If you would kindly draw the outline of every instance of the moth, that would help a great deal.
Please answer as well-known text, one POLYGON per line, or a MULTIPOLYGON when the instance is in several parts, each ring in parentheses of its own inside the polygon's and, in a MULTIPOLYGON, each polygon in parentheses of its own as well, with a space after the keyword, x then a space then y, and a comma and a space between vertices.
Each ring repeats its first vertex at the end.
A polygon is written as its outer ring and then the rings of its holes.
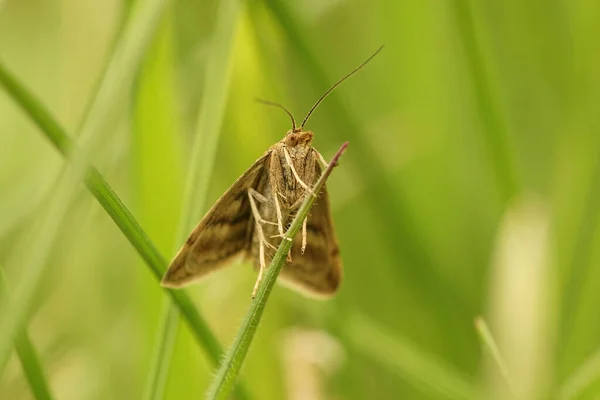
POLYGON ((319 194, 312 193, 312 187, 327 164, 322 155, 312 146, 313 132, 304 130, 304 126, 315 109, 338 85, 362 68, 381 51, 383 45, 365 61, 329 88, 310 109, 301 124, 297 126, 293 114, 280 104, 263 100, 259 102, 281 108, 292 120, 292 129, 287 132, 282 140, 273 145, 242 174, 205 215, 192 232, 171 263, 162 280, 162 286, 170 288, 183 287, 228 264, 237 258, 251 260, 259 271, 253 292, 253 298, 267 266, 267 260, 275 252, 295 214, 307 195, 318 196, 309 215, 303 222, 301 233, 295 238, 280 277, 293 287, 309 294, 325 297, 333 295, 338 289, 342 276, 342 264, 338 242, 331 216, 328 195, 325 186, 319 194))

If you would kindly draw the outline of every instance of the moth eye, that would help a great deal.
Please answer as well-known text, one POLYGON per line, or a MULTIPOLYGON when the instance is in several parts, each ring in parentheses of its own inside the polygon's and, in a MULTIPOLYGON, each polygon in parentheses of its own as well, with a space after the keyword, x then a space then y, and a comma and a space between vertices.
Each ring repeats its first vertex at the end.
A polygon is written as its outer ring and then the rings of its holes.
POLYGON ((297 144, 298 140, 297 135, 290 135, 288 138, 288 143, 293 146, 295 146, 297 144))

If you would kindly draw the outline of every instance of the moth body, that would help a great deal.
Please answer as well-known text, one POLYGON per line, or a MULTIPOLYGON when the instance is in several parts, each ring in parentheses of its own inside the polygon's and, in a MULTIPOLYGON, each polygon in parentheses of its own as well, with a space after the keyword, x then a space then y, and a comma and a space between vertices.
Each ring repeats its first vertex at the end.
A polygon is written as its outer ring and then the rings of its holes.
POLYGON ((314 184, 322 172, 319 162, 325 165, 325 161, 318 151, 312 147, 313 132, 303 130, 304 125, 321 101, 342 82, 359 70, 381 51, 383 45, 365 61, 330 87, 312 107, 300 125, 296 125, 293 115, 282 105, 267 101, 260 102, 283 109, 291 117, 292 127, 282 140, 272 146, 242 174, 214 205, 198 224, 171 263, 162 280, 162 286, 173 288, 185 286, 240 257, 251 260, 260 273, 254 288, 253 298, 270 257, 282 240, 289 240, 285 233, 297 209, 307 195, 316 197, 310 213, 303 222, 301 234, 297 235, 292 244, 287 263, 281 270, 280 277, 297 288, 318 296, 329 296, 337 291, 342 275, 342 266, 337 239, 333 226, 326 187, 319 193, 313 193, 314 184))
POLYGON ((275 144, 245 172, 217 202, 200 222, 173 260, 162 281, 163 286, 175 288, 185 286, 203 277, 210 272, 230 263, 236 257, 251 260, 259 272, 259 279, 283 237, 297 210, 306 195, 319 195, 304 225, 303 230, 294 240, 288 261, 279 275, 292 286, 315 295, 326 296, 335 293, 341 279, 342 269, 337 240, 331 219, 326 189, 319 194, 312 193, 312 187, 322 172, 318 162, 322 158, 312 146, 313 132, 291 129, 283 139, 275 144))

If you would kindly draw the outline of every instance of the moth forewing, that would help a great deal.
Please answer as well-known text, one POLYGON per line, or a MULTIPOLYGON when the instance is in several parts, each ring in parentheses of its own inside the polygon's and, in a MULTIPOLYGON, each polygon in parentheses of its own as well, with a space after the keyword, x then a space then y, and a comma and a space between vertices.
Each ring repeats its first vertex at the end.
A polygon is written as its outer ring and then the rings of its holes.
POLYGON ((250 168, 242 175, 234 183, 218 200, 194 229, 169 266, 161 282, 162 286, 173 288, 183 287, 203 277, 207 274, 231 262, 233 258, 245 255, 251 247, 254 223, 247 194, 249 188, 261 191, 266 186, 268 178, 265 168, 269 161, 271 153, 267 151, 264 155, 254 162, 250 168))
MULTIPOLYGON (((302 239, 300 234, 294 241, 291 253, 292 263, 283 268, 280 275, 282 279, 287 285, 313 296, 328 297, 336 293, 342 280, 343 271, 338 242, 331 216, 327 190, 324 186, 314 203, 307 220, 306 250, 302 251, 302 239)), ((321 171, 317 163, 315 170, 316 180, 320 175, 321 171)))

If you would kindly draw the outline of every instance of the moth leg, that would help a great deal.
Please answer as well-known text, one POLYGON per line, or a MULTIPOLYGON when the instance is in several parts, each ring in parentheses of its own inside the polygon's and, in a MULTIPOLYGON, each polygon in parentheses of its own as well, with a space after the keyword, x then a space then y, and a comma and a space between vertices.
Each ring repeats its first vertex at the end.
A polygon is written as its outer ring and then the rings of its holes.
POLYGON ((325 169, 326 169, 330 166, 329 165, 321 154, 321 153, 314 149, 314 150, 318 156, 319 160, 325 169))
POLYGON ((306 247, 307 243, 307 222, 308 216, 304 219, 302 227, 302 237, 301 254, 304 254, 305 252, 306 247))
POLYGON ((300 197, 290 208, 290 210, 295 210, 299 208, 303 202, 304 201, 304 197, 300 197))
POLYGON ((282 213, 279 202, 277 198, 277 196, 273 196, 274 198, 275 207, 277 216, 277 224, 279 233, 283 238, 284 236, 283 223, 283 218, 282 213))
POLYGON ((268 243, 265 238, 264 233, 262 227, 262 223, 268 222, 261 217, 256 204, 255 198, 262 202, 268 202, 268 199, 258 192, 252 188, 248 188, 248 195, 252 212, 254 217, 257 222, 256 226, 259 239, 259 260, 260 266, 258 275, 257 280, 253 289, 252 298, 254 298, 257 292, 258 288, 263 276, 264 271, 266 267, 265 256, 265 243, 268 243))
POLYGON ((259 285, 262 280, 264 270, 266 269, 264 246, 264 243, 261 241, 259 244, 259 252, 260 266, 257 279, 254 286, 252 293, 252 298, 254 299, 258 290, 259 285))
POLYGON ((284 155, 289 166, 295 178, 298 182, 304 189, 308 191, 315 197, 317 197, 316 196, 310 187, 305 183, 301 180, 295 168, 287 150, 284 146, 283 149, 284 155))
POLYGON ((269 203, 270 203, 270 200, 259 192, 252 188, 248 188, 248 194, 253 196, 253 198, 259 201, 264 204, 269 203))

